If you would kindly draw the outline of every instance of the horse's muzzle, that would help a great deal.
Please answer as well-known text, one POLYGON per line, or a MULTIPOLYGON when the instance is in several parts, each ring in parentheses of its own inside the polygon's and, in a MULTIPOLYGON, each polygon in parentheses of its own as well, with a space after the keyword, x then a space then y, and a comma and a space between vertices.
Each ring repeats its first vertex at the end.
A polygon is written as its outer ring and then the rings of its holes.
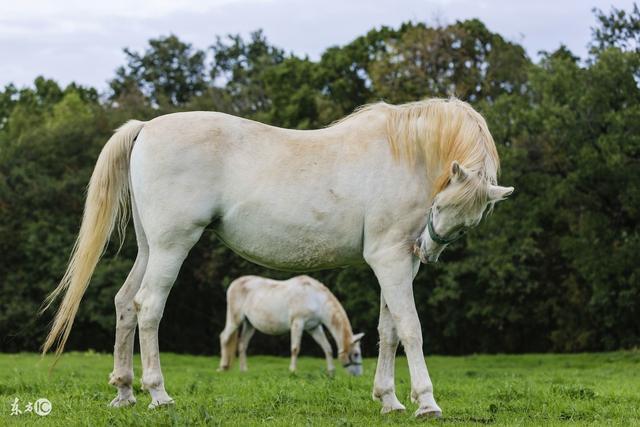
POLYGON ((421 262, 425 264, 430 263, 436 263, 438 260, 440 254, 440 250, 435 254, 428 255, 422 246, 423 244, 423 240, 421 236, 415 240, 412 250, 413 254, 419 258, 421 262))
POLYGON ((421 262, 425 264, 429 262, 429 259, 427 258, 425 253, 422 248, 422 238, 418 237, 414 243, 412 250, 413 254, 419 258, 421 262))

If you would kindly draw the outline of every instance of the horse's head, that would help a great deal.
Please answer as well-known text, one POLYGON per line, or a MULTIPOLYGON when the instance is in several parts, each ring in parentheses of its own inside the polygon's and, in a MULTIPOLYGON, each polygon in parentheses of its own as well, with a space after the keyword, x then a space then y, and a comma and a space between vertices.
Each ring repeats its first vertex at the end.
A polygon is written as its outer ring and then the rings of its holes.
POLYGON ((415 243, 414 252, 424 263, 437 261, 440 254, 448 244, 460 238, 469 229, 478 225, 487 209, 497 202, 505 199, 514 191, 514 187, 503 187, 492 184, 480 175, 467 170, 457 162, 452 162, 448 184, 434 197, 429 213, 427 226, 415 243))
POLYGON ((362 375, 363 370, 362 367, 362 355, 360 342, 365 333, 357 333, 351 337, 351 344, 349 349, 347 353, 348 359, 343 365, 351 375, 358 376, 362 375))

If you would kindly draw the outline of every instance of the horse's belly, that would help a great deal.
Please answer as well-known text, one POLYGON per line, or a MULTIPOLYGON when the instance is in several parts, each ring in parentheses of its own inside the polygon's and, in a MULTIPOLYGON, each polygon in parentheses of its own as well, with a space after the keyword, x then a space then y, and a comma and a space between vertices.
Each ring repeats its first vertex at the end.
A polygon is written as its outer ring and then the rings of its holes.
POLYGON ((225 244, 242 257, 257 264, 270 268, 295 272, 316 270, 346 266, 356 264, 361 261, 361 252, 354 248, 336 247, 330 240, 300 241, 293 242, 287 238, 273 239, 262 236, 255 236, 260 240, 256 245, 254 238, 246 239, 235 239, 221 233, 217 234, 225 244), (244 243, 251 240, 251 244, 244 243))
POLYGON ((331 221, 320 222, 311 218, 301 218, 289 219, 272 215, 266 208, 261 216, 241 215, 228 217, 216 228, 216 232, 223 242, 238 254, 255 263, 275 269, 294 271, 305 271, 351 265, 362 262, 362 227, 357 220, 342 216, 342 221, 337 220, 340 216, 336 216, 335 223, 331 221))
MULTIPOLYGON (((270 304, 262 309, 259 302, 252 302, 253 309, 247 311, 246 318, 256 330, 269 335, 279 335, 287 333, 290 331, 293 318, 303 319, 304 323, 304 329, 309 330, 313 329, 320 325, 320 319, 316 313, 305 312, 301 313, 299 308, 292 313, 290 307, 284 304, 278 307, 276 301, 276 305, 270 304)), ((282 303, 288 299, 285 297, 278 300, 282 303)), ((262 300, 269 300, 266 296, 262 300)))
POLYGON ((262 333, 270 335, 279 335, 287 333, 290 329, 290 323, 288 314, 288 310, 273 310, 271 306, 268 310, 263 311, 259 309, 255 309, 246 315, 247 319, 253 327, 262 333))

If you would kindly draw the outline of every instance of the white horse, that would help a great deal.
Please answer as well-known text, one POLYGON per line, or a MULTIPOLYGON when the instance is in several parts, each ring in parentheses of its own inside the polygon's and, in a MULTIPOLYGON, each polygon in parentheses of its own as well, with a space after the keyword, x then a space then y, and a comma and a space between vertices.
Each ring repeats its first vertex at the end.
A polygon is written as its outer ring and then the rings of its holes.
POLYGON ((43 347, 44 352, 57 344, 57 355, 62 351, 82 297, 114 226, 123 229, 126 222, 121 215, 130 204, 138 245, 138 254, 132 270, 115 299, 117 321, 113 370, 109 380, 119 391, 111 405, 122 406, 136 402, 132 392, 134 332, 137 324, 140 336, 143 387, 151 393, 151 407, 174 403, 165 390, 159 355, 158 330, 165 303, 183 261, 209 223, 224 243, 242 256, 264 266, 287 270, 310 270, 344 266, 366 262, 373 270, 381 286, 379 355, 372 396, 382 402, 382 412, 406 409, 397 399, 394 386, 394 358, 399 339, 403 343, 410 370, 412 400, 418 403, 417 416, 439 416, 442 412, 436 401, 424 358, 421 328, 411 286, 421 261, 436 261, 444 247, 468 228, 478 224, 487 208, 510 194, 514 189, 497 186, 498 154, 484 119, 469 105, 458 100, 434 99, 396 106, 381 103, 368 106, 329 127, 311 131, 283 129, 224 114, 212 112, 193 112, 164 115, 148 122, 130 121, 119 129, 104 146, 90 180, 82 223, 67 271, 47 302, 65 294, 43 347))
POLYGON ((308 276, 298 276, 285 281, 278 281, 255 276, 244 276, 233 281, 227 291, 227 311, 225 328, 220 335, 221 355, 219 371, 229 370, 237 349, 239 356, 240 371, 247 371, 246 351, 250 340, 256 330, 269 335, 278 335, 291 331, 291 354, 290 371, 295 372, 303 332, 307 331, 320 346, 324 352, 329 373, 335 372, 332 349, 322 326, 326 327, 336 342, 339 360, 349 373, 357 376, 362 374, 362 360, 360 344, 363 333, 353 334, 350 322, 344 309, 336 297, 320 282, 308 276), (238 334, 241 325, 243 330, 238 334))

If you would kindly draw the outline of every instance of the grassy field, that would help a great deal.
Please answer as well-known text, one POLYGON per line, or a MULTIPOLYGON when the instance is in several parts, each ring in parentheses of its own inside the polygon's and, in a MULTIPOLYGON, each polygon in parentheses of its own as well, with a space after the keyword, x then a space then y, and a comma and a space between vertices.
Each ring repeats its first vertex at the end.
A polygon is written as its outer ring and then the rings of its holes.
POLYGON ((106 407, 116 391, 106 384, 112 361, 110 354, 74 353, 64 355, 52 376, 47 375, 50 359, 42 360, 35 354, 0 355, 0 425, 117 425, 235 425, 300 426, 309 425, 354 426, 430 424, 461 425, 640 425, 640 351, 600 354, 443 357, 429 357, 428 363, 436 389, 436 397, 444 412, 442 420, 416 421, 411 415, 415 407, 409 400, 410 388, 405 358, 399 358, 397 364, 397 395, 407 407, 407 412, 381 416, 378 403, 370 399, 375 359, 365 359, 365 376, 351 378, 341 369, 333 379, 324 374, 324 360, 312 358, 301 358, 297 376, 287 373, 288 361, 282 358, 259 356, 249 357, 249 373, 241 374, 235 369, 226 373, 216 373, 217 358, 164 354, 162 361, 168 391, 177 402, 174 406, 158 410, 148 410, 149 397, 136 384, 138 404, 133 408, 113 409, 106 407), (45 418, 30 412, 11 417, 11 405, 17 396, 21 411, 28 402, 44 397, 52 402, 52 412, 45 418))

